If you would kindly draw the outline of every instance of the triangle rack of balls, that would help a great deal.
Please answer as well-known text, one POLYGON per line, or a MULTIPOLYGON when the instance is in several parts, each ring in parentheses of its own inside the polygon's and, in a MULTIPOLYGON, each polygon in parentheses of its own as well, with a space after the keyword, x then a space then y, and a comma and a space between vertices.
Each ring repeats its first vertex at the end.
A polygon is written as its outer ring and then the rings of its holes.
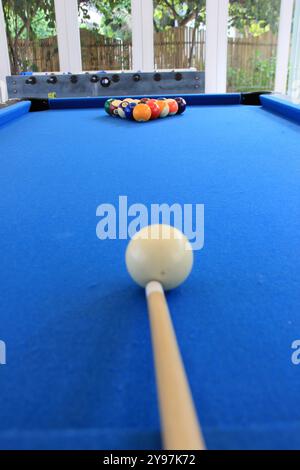
POLYGON ((144 122, 155 119, 184 113, 186 106, 186 102, 181 96, 173 99, 163 98, 154 99, 152 98, 143 98, 139 99, 127 98, 123 100, 114 98, 107 99, 104 106, 106 113, 110 116, 115 117, 119 117, 123 119, 133 120, 139 122, 144 122))

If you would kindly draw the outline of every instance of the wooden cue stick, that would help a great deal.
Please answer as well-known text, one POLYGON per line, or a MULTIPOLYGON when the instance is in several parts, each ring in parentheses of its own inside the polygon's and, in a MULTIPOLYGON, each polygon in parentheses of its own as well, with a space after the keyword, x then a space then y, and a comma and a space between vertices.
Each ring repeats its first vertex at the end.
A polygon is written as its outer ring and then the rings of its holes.
POLYGON ((169 450, 205 450, 205 446, 197 417, 196 412, 176 338, 164 292, 162 285, 159 282, 153 281, 147 284, 146 289, 146 293, 151 329, 151 333, 154 355, 156 378, 159 400, 160 417, 162 426, 162 430, 164 449, 169 450))

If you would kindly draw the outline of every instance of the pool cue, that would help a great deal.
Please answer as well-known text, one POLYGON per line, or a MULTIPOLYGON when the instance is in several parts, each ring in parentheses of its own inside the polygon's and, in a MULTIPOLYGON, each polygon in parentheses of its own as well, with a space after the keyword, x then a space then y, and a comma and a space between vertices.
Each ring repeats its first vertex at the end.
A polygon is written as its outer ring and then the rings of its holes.
POLYGON ((176 338, 164 292, 162 285, 159 282, 153 281, 146 284, 146 294, 150 323, 156 375, 156 379, 159 399, 159 405, 164 449, 169 450, 205 450, 205 445, 201 431, 186 374, 176 338))

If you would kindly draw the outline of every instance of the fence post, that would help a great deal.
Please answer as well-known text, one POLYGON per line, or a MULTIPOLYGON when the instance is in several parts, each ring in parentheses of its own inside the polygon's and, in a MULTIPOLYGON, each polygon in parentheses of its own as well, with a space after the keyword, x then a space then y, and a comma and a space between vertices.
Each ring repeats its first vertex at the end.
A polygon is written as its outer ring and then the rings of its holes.
POLYGON ((206 48, 205 71, 205 93, 222 93, 226 92, 227 64, 227 48, 228 8, 229 0, 206 0, 206 48))
POLYGON ((77 0, 55 0, 55 5, 56 23, 58 47, 59 51, 60 71, 67 72, 78 72, 82 71, 81 49, 78 19, 78 4, 77 0))
POLYGON ((0 102, 7 100, 6 76, 11 75, 8 47, 5 21, 3 11, 2 0, 0 0, 0 102))
POLYGON ((150 71, 154 70, 154 46, 153 41, 154 37, 153 24, 153 0, 131 0, 132 28, 132 46, 133 70, 150 71))
POLYGON ((294 0, 281 0, 280 16, 278 36, 277 53, 276 67, 275 84, 275 91, 279 93, 285 94, 286 92, 288 70, 289 54, 290 44, 291 30, 294 0))

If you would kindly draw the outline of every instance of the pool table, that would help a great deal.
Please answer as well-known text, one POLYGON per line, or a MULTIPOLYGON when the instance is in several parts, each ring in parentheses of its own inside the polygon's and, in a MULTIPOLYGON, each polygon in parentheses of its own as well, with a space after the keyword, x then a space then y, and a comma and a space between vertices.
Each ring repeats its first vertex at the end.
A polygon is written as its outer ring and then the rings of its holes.
POLYGON ((77 98, 44 100, 41 107, 26 100, 0 110, 0 200, 1 222, 0 235, 1 257, 0 280, 0 339, 6 347, 6 364, 0 365, 0 449, 161 449, 161 440, 150 336, 144 291, 132 282, 126 270, 124 257, 128 239, 100 240, 96 235, 97 220, 96 209, 102 203, 118 205, 119 195, 127 196, 129 204, 176 203, 205 204, 204 228, 205 240, 203 248, 194 252, 194 265, 191 275, 183 285, 166 294, 194 399, 208 449, 299 449, 300 409, 299 405, 300 367, 293 359, 293 344, 300 336, 300 107, 277 95, 261 95, 257 106, 248 103, 243 94, 185 96, 189 107, 183 115, 141 123, 112 118, 104 112, 104 98, 77 98))

